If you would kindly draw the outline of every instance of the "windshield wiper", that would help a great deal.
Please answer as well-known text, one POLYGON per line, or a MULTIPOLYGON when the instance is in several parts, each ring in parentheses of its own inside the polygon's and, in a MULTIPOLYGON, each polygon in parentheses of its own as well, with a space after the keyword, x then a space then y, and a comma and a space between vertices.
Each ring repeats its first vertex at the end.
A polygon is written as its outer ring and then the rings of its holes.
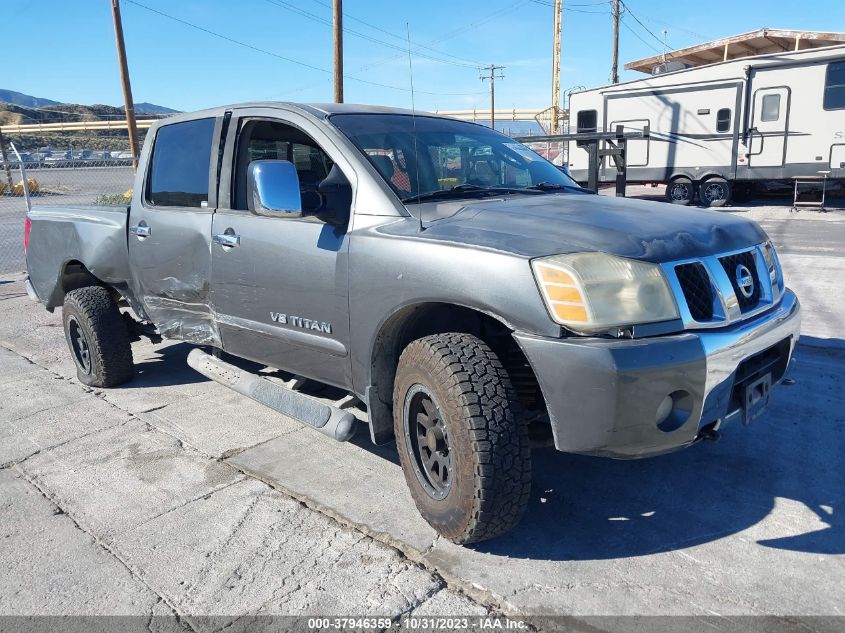
POLYGON ((529 188, 490 187, 464 183, 455 186, 449 189, 432 191, 425 193, 412 195, 401 199, 403 203, 421 202, 431 200, 466 197, 469 194, 489 194, 494 195, 518 193, 535 193, 536 189, 533 191, 525 191, 529 188))
POLYGON ((553 183, 545 181, 526 187, 526 189, 541 191, 557 191, 564 190, 582 193, 586 193, 590 191, 575 185, 570 185, 559 183, 553 183))

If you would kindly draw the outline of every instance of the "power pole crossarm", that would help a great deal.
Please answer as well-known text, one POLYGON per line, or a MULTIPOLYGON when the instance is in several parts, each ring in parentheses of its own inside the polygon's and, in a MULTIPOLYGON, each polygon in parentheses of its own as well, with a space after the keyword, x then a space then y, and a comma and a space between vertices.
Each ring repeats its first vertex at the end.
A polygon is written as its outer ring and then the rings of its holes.
POLYGON ((491 64, 490 66, 480 69, 484 73, 490 73, 480 75, 480 79, 483 81, 490 81, 490 125, 492 129, 495 129, 495 80, 504 78, 503 74, 496 75, 496 72, 504 69, 505 67, 491 64))
POLYGON ((130 149, 132 155, 133 171, 137 169, 137 163, 139 155, 139 146, 133 99, 126 55, 119 0, 110 0, 112 9, 118 59, 120 68, 121 80, 125 105, 125 114, 127 123, 130 149))
POLYGON ((333 20, 334 42, 334 99, 336 103, 343 103, 344 99, 343 90, 343 37, 342 14, 342 0, 333 0, 333 20))

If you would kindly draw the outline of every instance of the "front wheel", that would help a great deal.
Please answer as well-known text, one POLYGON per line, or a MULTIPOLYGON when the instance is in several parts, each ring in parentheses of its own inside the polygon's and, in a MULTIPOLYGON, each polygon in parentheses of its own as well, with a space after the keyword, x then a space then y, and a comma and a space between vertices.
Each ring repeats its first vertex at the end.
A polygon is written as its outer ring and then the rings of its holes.
POLYGON ((529 500, 531 480, 531 454, 527 428, 520 414, 519 405, 508 375, 495 353, 481 339, 465 333, 448 333, 424 337, 409 344, 402 353, 398 364, 393 395, 394 428, 401 465, 412 496, 420 513, 438 533, 456 543, 469 543, 489 539, 508 531, 520 521, 529 500))
POLYGON ((694 199, 694 186, 692 181, 685 177, 679 177, 669 182, 666 188, 666 198, 668 202, 680 205, 688 205, 694 199))

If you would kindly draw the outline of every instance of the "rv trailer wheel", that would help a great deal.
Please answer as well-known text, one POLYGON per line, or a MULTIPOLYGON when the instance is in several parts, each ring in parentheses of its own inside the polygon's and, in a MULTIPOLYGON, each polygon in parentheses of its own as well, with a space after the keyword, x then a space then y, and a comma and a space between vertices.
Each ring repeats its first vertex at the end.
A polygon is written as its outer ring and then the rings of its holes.
POLYGON ((694 196, 694 187, 692 181, 685 177, 679 177, 669 182, 666 188, 666 197, 668 202, 681 205, 688 205, 692 200, 694 196))
POLYGON ((708 179, 701 184, 699 188, 699 198, 702 204, 707 207, 721 207, 726 205, 730 201, 732 192, 730 183, 722 177, 714 177, 708 179))

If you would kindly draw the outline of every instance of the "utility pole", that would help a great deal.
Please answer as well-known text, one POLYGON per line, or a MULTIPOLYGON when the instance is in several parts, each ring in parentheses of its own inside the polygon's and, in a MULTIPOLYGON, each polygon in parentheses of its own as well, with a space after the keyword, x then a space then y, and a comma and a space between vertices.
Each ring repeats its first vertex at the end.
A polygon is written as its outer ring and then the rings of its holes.
POLYGON ((14 187, 14 184, 10 168, 6 151, 5 142, 2 131, 2 127, 0 127, 0 157, 3 161, 7 179, 8 183, 9 191, 12 191, 14 187))
POLYGON ((613 84, 617 84, 619 82, 618 71, 618 56, 619 34, 620 6, 619 0, 613 0, 612 4, 613 26, 613 50, 611 80, 613 84))
POLYGON ((498 66, 491 64, 491 65, 482 69, 483 72, 489 72, 489 75, 480 74, 480 79, 483 81, 490 80, 490 125, 492 129, 495 129, 495 80, 504 78, 503 74, 496 75, 496 71, 504 70, 505 66, 498 66))
POLYGON ((111 0, 112 11, 116 41, 116 45, 125 105, 125 113, 132 159, 133 171, 137 170, 137 165, 139 153, 138 138, 134 107, 125 48, 120 9, 119 0, 111 0))
POLYGON ((336 103, 343 103, 344 99, 343 92, 343 37, 342 14, 342 0, 333 0, 333 19, 334 41, 334 99, 336 103))
POLYGON ((549 131, 550 134, 557 134, 559 121, 561 116, 560 101, 560 84, 562 17, 562 0, 554 0, 554 22, 553 45, 552 84, 552 117, 550 122, 549 131))

